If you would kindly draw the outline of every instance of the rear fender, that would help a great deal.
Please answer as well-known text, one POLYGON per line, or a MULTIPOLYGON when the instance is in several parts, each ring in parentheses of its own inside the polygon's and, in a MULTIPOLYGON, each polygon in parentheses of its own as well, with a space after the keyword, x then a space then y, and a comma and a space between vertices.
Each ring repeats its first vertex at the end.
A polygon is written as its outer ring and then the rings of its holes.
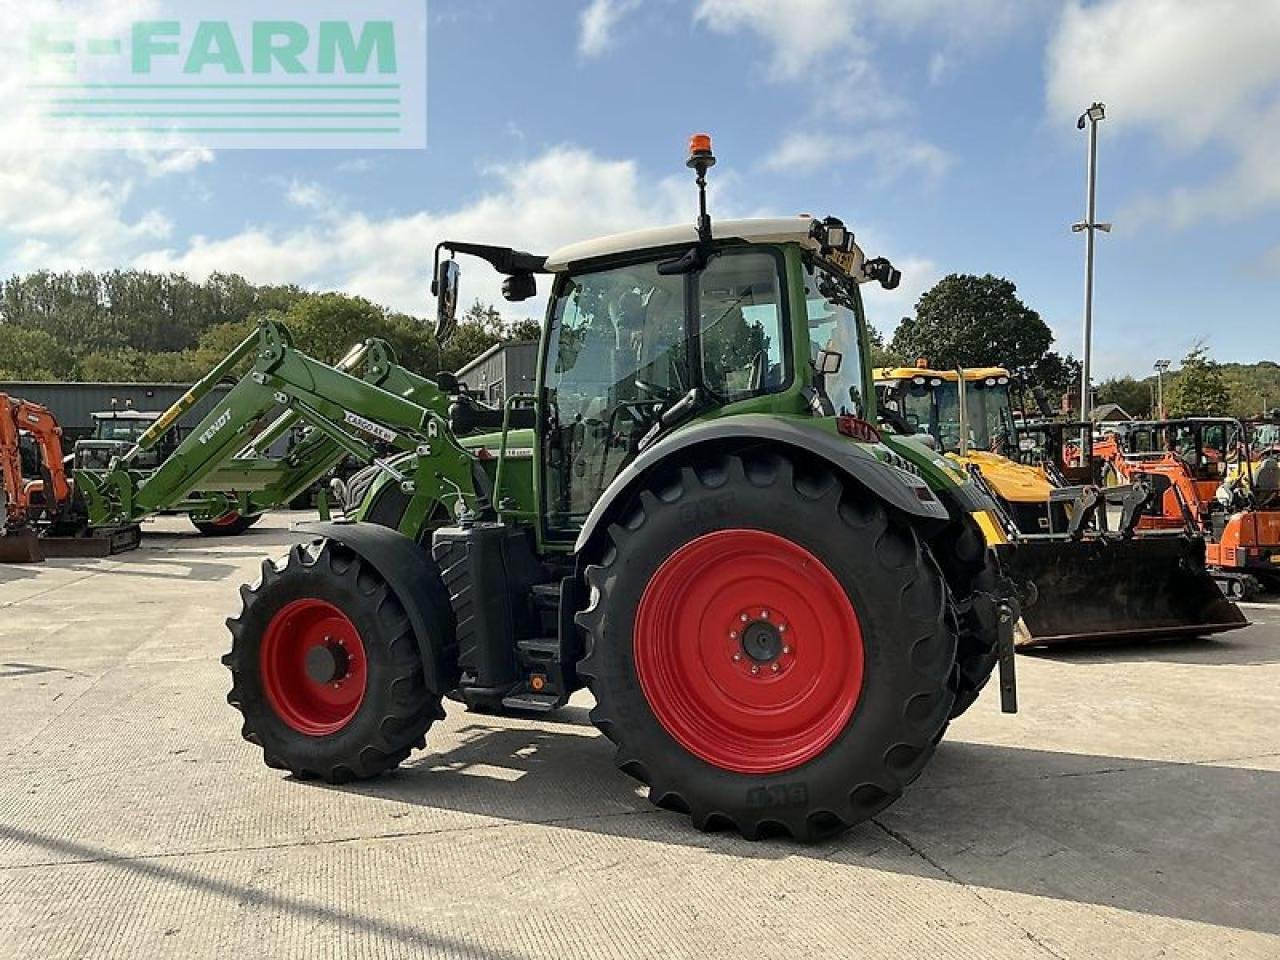
POLYGON ((427 549, 396 531, 376 524, 344 522, 310 522, 297 525, 299 531, 333 540, 349 548, 373 567, 395 592, 409 619, 419 646, 426 686, 433 694, 442 695, 456 688, 459 676, 452 608, 435 563, 427 549))
POLYGON ((920 477, 882 462, 856 442, 836 434, 798 425, 774 416, 742 415, 698 423, 671 435, 643 451, 609 485, 590 512, 576 540, 575 551, 581 552, 640 486, 645 475, 661 464, 692 452, 694 448, 725 444, 737 449, 772 447, 817 457, 838 473, 926 528, 927 533, 946 524, 950 518, 948 510, 920 477))

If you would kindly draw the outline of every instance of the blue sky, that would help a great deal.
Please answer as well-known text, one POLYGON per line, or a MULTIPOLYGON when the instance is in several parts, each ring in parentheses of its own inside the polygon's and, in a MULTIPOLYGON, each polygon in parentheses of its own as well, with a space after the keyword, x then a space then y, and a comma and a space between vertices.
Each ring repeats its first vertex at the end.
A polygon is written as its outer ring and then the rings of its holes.
MULTIPOLYGON (((694 197, 683 161, 686 136, 706 129, 716 141, 713 214, 835 213, 846 219, 870 254, 889 254, 907 275, 897 295, 868 290, 869 312, 887 334, 923 290, 949 271, 1007 275, 1054 328, 1060 350, 1079 354, 1084 242, 1068 226, 1083 217, 1085 140, 1074 118, 1093 99, 1105 100, 1110 115, 1101 128, 1099 215, 1117 226, 1099 241, 1095 375, 1146 374, 1157 356, 1179 357, 1203 337, 1221 360, 1279 359, 1280 164, 1280 3, 1107 0, 1097 3, 999 0, 430 0, 428 148, 424 151, 180 151, 172 154, 0 152, 0 267, 7 273, 40 268, 143 266, 205 274, 216 269, 243 272, 252 279, 345 289, 424 315, 431 246, 444 236, 508 242, 538 250, 606 232, 692 218, 694 197)), ((494 280, 469 266, 463 291, 496 300, 494 280)))

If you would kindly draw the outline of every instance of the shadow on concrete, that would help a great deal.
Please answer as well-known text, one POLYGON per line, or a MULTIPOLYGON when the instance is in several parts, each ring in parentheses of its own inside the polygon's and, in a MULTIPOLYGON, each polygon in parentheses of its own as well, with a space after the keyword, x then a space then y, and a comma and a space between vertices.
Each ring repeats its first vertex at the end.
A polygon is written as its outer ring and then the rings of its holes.
POLYGON ((1255 624, 1242 630, 1207 638, 1176 638, 1108 644, 1084 644, 1020 651, 1020 656, 1074 663, 1108 663, 1159 662, 1213 666, 1241 666, 1280 663, 1280 644, 1270 637, 1267 624, 1255 624))
MULTIPOLYGON (((654 809, 642 796, 643 788, 613 768, 611 744, 605 738, 469 715, 461 744, 442 754, 426 754, 385 778, 341 787, 314 784, 314 788, 511 820, 689 846, 749 860, 800 856, 1156 915, 1280 934, 1280 891, 1275 882, 1275 864, 1280 861, 1280 833, 1273 818, 1280 807, 1280 772, 1053 752, 946 741, 923 776, 891 810, 823 845, 806 846, 787 841, 746 842, 734 834, 700 834, 683 816, 654 809)), ((583 717, 570 715, 564 722, 577 726, 583 717)))
POLYGON ((164 580, 191 580, 210 582, 225 580, 237 569, 234 565, 183 559, 167 559, 164 554, 144 554, 143 553, 118 554, 110 559, 114 566, 108 568, 97 564, 58 560, 49 562, 64 570, 101 574, 110 578, 119 577, 129 577, 164 580), (143 565, 165 569, 142 569, 143 565))
POLYGON ((0 564, 0 585, 11 582, 30 579, 39 575, 41 564, 0 564))
POLYGON ((45 850, 57 857, 81 863, 108 863, 115 869, 145 880, 184 887, 227 900, 238 907, 254 906, 301 918, 316 923, 344 928, 362 934, 368 934, 399 944, 405 951, 404 956, 474 956, 496 960, 522 960, 523 954, 481 947, 472 941, 437 935, 403 924, 368 916, 356 911, 274 892, 253 884, 224 880, 191 868, 174 864, 171 859, 146 859, 120 856, 107 848, 66 840, 0 823, 0 837, 45 850))

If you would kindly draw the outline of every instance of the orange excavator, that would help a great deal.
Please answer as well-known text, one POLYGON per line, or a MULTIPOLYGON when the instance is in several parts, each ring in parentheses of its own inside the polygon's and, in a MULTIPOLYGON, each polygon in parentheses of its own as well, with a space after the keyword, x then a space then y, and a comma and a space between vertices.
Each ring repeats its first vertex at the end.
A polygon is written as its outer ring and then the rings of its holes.
POLYGON ((3 534, 0 538, 0 562, 38 562, 43 558, 34 524, 36 520, 57 523, 71 506, 72 488, 65 471, 61 441, 62 431, 52 413, 43 406, 0 392, 0 499, 4 515, 3 534), (38 455, 40 479, 29 479, 23 474, 21 440, 24 433, 32 438, 38 455))
POLYGON ((1202 533, 1206 542, 1206 564, 1223 592, 1234 599, 1247 599, 1261 588, 1280 589, 1280 458, 1272 451, 1262 451, 1257 463, 1252 459, 1242 423, 1230 418, 1188 418, 1126 424, 1124 432, 1094 443, 1094 455, 1102 460, 1106 484, 1129 483, 1150 476, 1164 476, 1170 481, 1158 511, 1141 519, 1139 529, 1169 529, 1187 526, 1202 533))

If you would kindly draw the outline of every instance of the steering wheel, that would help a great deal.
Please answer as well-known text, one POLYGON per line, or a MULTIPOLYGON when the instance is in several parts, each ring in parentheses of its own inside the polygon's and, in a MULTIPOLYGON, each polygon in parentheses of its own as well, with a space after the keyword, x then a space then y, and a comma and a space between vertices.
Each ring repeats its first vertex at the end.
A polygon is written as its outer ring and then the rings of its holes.
POLYGON ((636 388, 651 399, 668 402, 678 399, 681 395, 680 391, 636 378, 633 382, 636 388))

